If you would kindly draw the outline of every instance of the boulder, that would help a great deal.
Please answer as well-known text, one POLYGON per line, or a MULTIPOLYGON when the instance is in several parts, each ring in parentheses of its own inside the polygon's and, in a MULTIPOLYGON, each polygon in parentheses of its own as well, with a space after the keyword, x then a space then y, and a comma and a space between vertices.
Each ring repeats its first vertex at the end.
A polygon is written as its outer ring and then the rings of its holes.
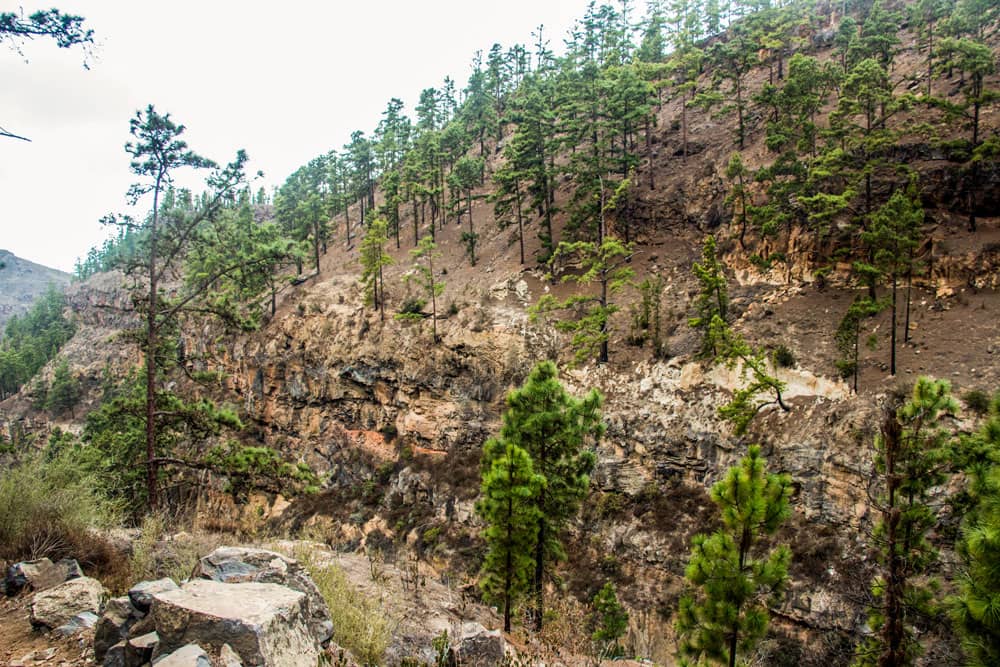
POLYGON ((153 663, 156 667, 211 667, 211 662, 206 652, 198 644, 188 644, 169 654, 161 656, 154 660, 153 663))
POLYGON ((307 622, 308 600, 305 594, 284 586, 268 583, 222 583, 211 580, 192 580, 178 590, 154 593, 151 612, 160 641, 155 656, 168 653, 192 643, 214 652, 219 652, 224 644, 229 644, 245 665, 279 665, 283 667, 314 667, 320 654, 320 647, 307 622))
POLYGON ((99 613, 102 601, 105 596, 105 589, 99 581, 88 577, 80 577, 63 583, 52 588, 35 593, 31 603, 30 620, 33 626, 52 629, 64 625, 75 616, 84 612, 99 613))
POLYGON ((279 584, 307 595, 306 617, 311 630, 321 644, 325 644, 332 635, 333 629, 327 604, 306 570, 297 560, 269 550, 240 547, 221 547, 201 559, 193 576, 226 583, 257 582, 279 584))
POLYGON ((56 634, 62 637, 69 637, 83 630, 95 627, 98 620, 97 614, 90 612, 84 612, 75 616, 65 623, 54 629, 56 634))
POLYGON ((243 667, 243 664, 239 657, 236 653, 228 644, 224 644, 220 650, 218 662, 221 667, 243 667))
POLYGON ((139 667, 150 662, 155 649, 160 641, 157 632, 151 632, 140 636, 131 638, 126 642, 125 649, 125 659, 126 667, 139 667))
POLYGON ((462 666, 489 667, 497 667, 505 663, 506 642, 499 630, 488 630, 480 624, 475 622, 463 623, 459 636, 449 651, 448 664, 454 667, 462 666))
POLYGON ((16 563, 8 568, 3 583, 4 592, 9 596, 13 596, 25 588, 35 591, 39 591, 54 587, 68 580, 81 577, 82 572, 77 562, 72 559, 63 559, 55 563, 46 558, 16 563))
POLYGON ((111 647, 127 638, 131 628, 141 614, 136 610, 127 596, 122 596, 108 601, 105 606, 104 611, 96 625, 93 646, 96 661, 101 662, 111 647))
POLYGON ((109 647, 105 653, 102 663, 103 667, 125 667, 125 650, 126 644, 124 640, 109 647))
POLYGON ((151 606, 154 593, 170 590, 175 590, 179 588, 177 584, 171 579, 167 578, 157 580, 140 582, 132 587, 128 592, 128 596, 133 606, 139 611, 143 613, 147 613, 151 606))

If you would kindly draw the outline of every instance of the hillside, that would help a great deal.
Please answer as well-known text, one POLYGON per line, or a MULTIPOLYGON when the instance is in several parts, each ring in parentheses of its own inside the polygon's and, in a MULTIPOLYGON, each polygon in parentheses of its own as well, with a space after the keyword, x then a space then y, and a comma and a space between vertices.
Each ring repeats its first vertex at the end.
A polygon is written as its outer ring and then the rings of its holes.
POLYGON ((43 266, 18 257, 6 250, 0 250, 0 288, 0 330, 11 316, 26 312, 37 297, 43 294, 51 284, 61 289, 70 283, 70 275, 62 271, 43 266))
MULTIPOLYGON (((774 537, 792 552, 786 592, 767 605, 772 620, 765 639, 739 659, 766 665, 847 665, 872 631, 868 614, 885 516, 876 440, 891 409, 922 375, 947 379, 961 406, 936 422, 951 435, 970 435, 987 421, 984 404, 1000 384, 1000 160, 1000 117, 990 95, 970 96, 968 86, 977 76, 981 91, 998 89, 996 13, 981 43, 994 67, 942 60, 928 70, 925 26, 907 10, 875 30, 879 12, 911 5, 876 2, 845 18, 831 7, 754 8, 724 29, 677 37, 670 53, 653 49, 652 28, 632 44, 588 14, 563 59, 543 55, 535 70, 485 83, 474 71, 463 101, 437 119, 430 88, 415 125, 387 112, 371 140, 355 135, 350 146, 323 154, 290 176, 275 198, 236 192, 204 219, 207 241, 165 267, 157 394, 171 455, 192 465, 161 470, 162 503, 191 530, 262 542, 273 536, 312 540, 353 555, 354 578, 365 578, 358 554, 368 555, 372 582, 382 561, 401 582, 409 572, 429 578, 452 621, 468 618, 498 624, 483 611, 484 524, 478 513, 485 441, 499 434, 509 395, 540 361, 554 360, 571 395, 599 390, 604 436, 590 440, 596 461, 582 505, 562 535, 567 560, 551 564, 549 631, 532 632, 526 610, 507 638, 531 657, 580 665, 590 646, 587 605, 607 581, 631 615, 623 644, 632 655, 674 665, 679 643, 675 623, 693 537, 720 525, 709 490, 758 443, 770 470, 789 475, 791 514, 774 537), (713 241, 725 298, 715 356, 691 320, 704 315, 703 282, 692 266, 707 267, 713 241), (316 473, 316 490, 270 459, 256 468, 234 455, 230 471, 198 457, 221 443, 240 454, 270 452, 316 473), (748 398, 754 409, 743 425, 719 411, 746 387, 754 353, 773 382, 748 398), (563 280, 587 274, 588 249, 612 256, 603 273, 631 271, 600 305, 601 281, 563 280), (421 237, 434 238, 430 286, 413 251, 421 237), (219 418, 204 406, 222 406, 242 422, 219 418), (547 298, 579 300, 539 313, 547 298), (243 272, 232 279, 222 271, 236 256, 243 272), (186 410, 195 416, 181 426, 169 420, 186 410), (871 306, 862 317, 847 317, 858 304, 871 306), (735 339, 753 353, 737 359, 735 339)), ((0 403, 0 432, 22 452, 70 432, 105 455, 103 475, 120 470, 127 504, 140 515, 145 508, 141 369, 143 282, 101 266, 66 296, 77 331, 61 352, 84 389, 74 412, 42 413, 24 392, 0 403)), ((927 541, 941 552, 929 570, 954 594, 964 487, 968 468, 935 485, 927 541)), ((960 664, 962 648, 944 615, 908 616, 923 653, 915 665, 960 664)), ((200 214, 196 198, 179 195, 175 219, 187 224, 200 214)))

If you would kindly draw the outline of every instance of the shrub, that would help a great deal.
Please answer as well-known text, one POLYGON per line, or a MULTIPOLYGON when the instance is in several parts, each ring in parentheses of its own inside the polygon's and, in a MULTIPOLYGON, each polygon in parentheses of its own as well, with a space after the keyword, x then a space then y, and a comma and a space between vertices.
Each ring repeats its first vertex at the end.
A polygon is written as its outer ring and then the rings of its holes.
POLYGON ((990 408, 990 397, 984 392, 980 390, 970 390, 963 395, 962 398, 968 409, 980 415, 986 414, 990 408))
POLYGON ((426 304, 426 300, 418 298, 407 298, 400 307, 399 314, 405 316, 423 317, 422 311, 426 304))
POLYGON ((97 478, 83 467, 76 449, 52 454, 48 456, 35 455, 0 473, 0 560, 13 561, 46 557, 54 559, 76 555, 77 548, 94 543, 90 529, 110 526, 116 522, 120 514, 118 507, 102 495, 97 478))
POLYGON ((774 350, 773 354, 774 362, 779 368, 791 368, 795 366, 796 360, 792 351, 785 344, 779 344, 774 350))
POLYGON ((181 537, 173 539, 164 539, 170 523, 162 515, 150 514, 143 519, 139 535, 132 546, 132 554, 130 562, 133 579, 138 580, 152 580, 166 577, 178 582, 190 578, 201 558, 223 544, 222 535, 199 533, 183 533, 181 537))

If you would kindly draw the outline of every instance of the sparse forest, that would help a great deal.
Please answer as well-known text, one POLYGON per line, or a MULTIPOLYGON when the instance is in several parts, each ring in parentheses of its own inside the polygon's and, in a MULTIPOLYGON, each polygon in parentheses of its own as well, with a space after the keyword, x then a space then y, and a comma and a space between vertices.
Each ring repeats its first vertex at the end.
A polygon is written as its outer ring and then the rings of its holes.
MULTIPOLYGON (((184 125, 150 105, 131 118, 125 152, 136 182, 124 196, 144 214, 106 216, 112 237, 77 261, 71 302, 55 289, 8 323, 0 341, 0 497, 2 563, 88 552, 96 569, 114 570, 115 559, 87 540, 84 526, 133 525, 140 533, 114 577, 162 574, 172 540, 162 539, 167 518, 264 546, 288 539, 365 559, 361 594, 323 563, 298 552, 330 610, 371 616, 368 635, 340 616, 332 636, 362 664, 464 664, 461 621, 503 629, 498 641, 519 657, 487 658, 485 664, 594 664, 629 657, 663 664, 988 665, 1000 657, 1000 580, 996 575, 1000 482, 1000 368, 996 365, 1000 226, 1000 4, 995 0, 736 1, 592 2, 565 37, 535 28, 532 44, 494 45, 473 55, 464 84, 449 77, 408 102, 391 95, 373 129, 349 129, 347 144, 320 152, 270 192, 254 183, 243 150, 222 166, 187 147, 184 125), (62 483, 61 517, 41 519, 45 496, 62 483), (202 192, 174 186, 177 172, 206 173, 202 192), (461 622, 444 631, 435 608, 461 622)), ((48 36, 64 47, 94 43, 83 18, 50 12, 0 14, 0 43, 48 36)))

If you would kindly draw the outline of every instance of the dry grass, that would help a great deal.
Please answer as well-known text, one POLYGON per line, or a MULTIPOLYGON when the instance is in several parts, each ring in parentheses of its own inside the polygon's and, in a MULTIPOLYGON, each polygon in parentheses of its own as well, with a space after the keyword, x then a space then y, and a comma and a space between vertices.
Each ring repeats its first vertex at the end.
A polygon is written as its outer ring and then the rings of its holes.
POLYGON ((166 577, 180 582, 191 577, 200 559, 226 542, 225 536, 219 534, 202 532, 182 533, 170 537, 166 536, 171 527, 168 521, 161 515, 152 514, 144 519, 138 538, 133 542, 130 563, 133 581, 150 580, 166 577))
POLYGON ((353 586, 342 569, 334 564, 321 562, 307 547, 296 550, 294 555, 307 570, 329 607, 334 630, 333 641, 351 652, 364 667, 373 667, 383 664, 384 656, 390 642, 394 625, 391 620, 383 611, 379 602, 366 596, 353 586))

